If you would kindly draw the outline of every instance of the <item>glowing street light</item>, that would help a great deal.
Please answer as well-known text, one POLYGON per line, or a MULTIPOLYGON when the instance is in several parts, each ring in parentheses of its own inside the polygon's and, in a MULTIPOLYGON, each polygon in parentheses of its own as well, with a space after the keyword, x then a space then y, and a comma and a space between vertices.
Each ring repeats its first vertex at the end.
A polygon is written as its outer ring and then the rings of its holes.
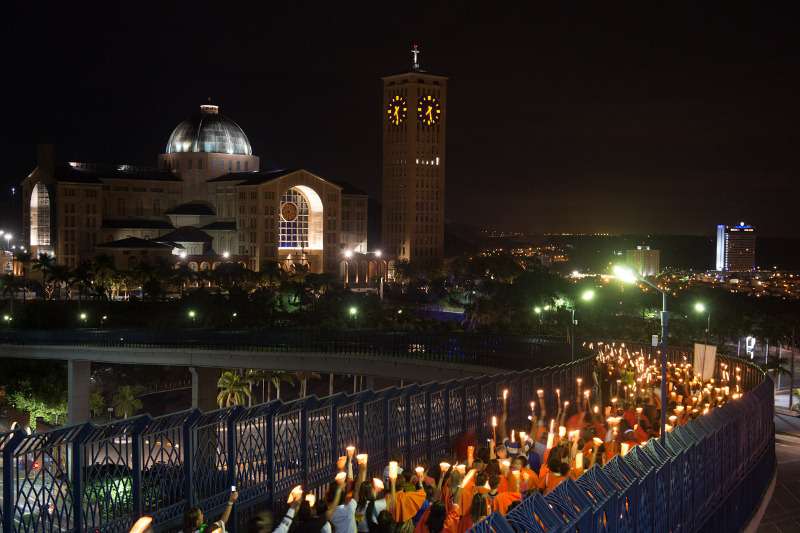
MULTIPOLYGON (((575 344, 576 342, 575 337, 577 322, 575 318, 575 304, 567 306, 567 310, 571 312, 570 331, 571 360, 574 361, 575 357, 575 344)), ((581 294, 580 299, 584 302, 589 302, 593 300, 595 293, 593 289, 587 289, 581 294)))
POLYGON ((79 319, 83 322, 86 322, 88 318, 88 317, 87 313, 83 312, 82 311, 79 315, 79 319))
POLYGON ((694 311, 700 314, 707 313, 707 326, 705 332, 705 345, 708 345, 710 333, 710 324, 711 310, 707 308, 703 302, 696 302, 694 305, 694 311))
POLYGON ((357 317, 358 311, 357 307, 353 306, 350 306, 348 310, 348 314, 353 318, 357 317))
POLYGON ((593 300, 595 296, 595 291, 591 289, 587 289, 589 290, 584 291, 581 296, 581 300, 588 302, 593 300))
POLYGON ((4 314, 3 317, 3 321, 7 323, 10 323, 12 320, 13 319, 11 315, 7 314, 4 314))
POLYGON ((380 250, 376 250, 374 253, 375 257, 380 258, 382 255, 382 251, 380 250))
POLYGON ((349 259, 352 258, 353 254, 354 253, 350 250, 346 250, 344 253, 345 258, 349 259))
POLYGON ((224 251, 222 255, 224 259, 229 259, 230 255, 231 254, 227 251, 224 251))
MULTIPOLYGON (((667 347, 668 325, 667 298, 667 293, 656 285, 650 282, 646 279, 638 276, 630 267, 619 265, 614 265, 612 271, 615 277, 621 281, 627 283, 635 283, 640 282, 662 294, 661 331, 660 347, 661 353, 661 405, 664 406, 668 405, 667 394, 667 347)), ((667 419, 667 409, 661 408, 661 441, 665 444, 667 419)))
POLYGON ((189 310, 187 314, 188 316, 192 321, 194 323, 196 318, 196 314, 195 310, 189 310))
POLYGON ((539 306, 535 306, 533 309, 534 313, 538 315, 540 315, 542 312, 542 308, 539 306))

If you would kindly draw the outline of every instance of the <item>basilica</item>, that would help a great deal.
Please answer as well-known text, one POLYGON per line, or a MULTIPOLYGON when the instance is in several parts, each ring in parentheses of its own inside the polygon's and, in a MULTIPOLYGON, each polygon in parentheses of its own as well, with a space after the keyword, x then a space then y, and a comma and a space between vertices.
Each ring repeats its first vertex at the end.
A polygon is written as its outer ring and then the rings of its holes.
POLYGON ((58 263, 73 267, 100 254, 111 256, 119 269, 131 269, 142 263, 161 259, 185 263, 194 270, 208 270, 230 260, 257 271, 273 262, 290 271, 301 265, 310 272, 340 274, 346 285, 391 277, 394 260, 421 262, 441 260, 444 252, 445 134, 447 118, 447 78, 422 69, 416 44, 411 51, 413 60, 409 71, 383 77, 381 230, 384 249, 367 241, 368 195, 350 185, 303 169, 263 170, 243 129, 220 112, 219 106, 207 103, 173 129, 154 167, 97 164, 57 159, 53 146, 39 145, 37 167, 22 181, 24 233, 32 254, 51 253, 58 263))
POLYGON ((186 263, 194 270, 212 269, 222 261, 236 261, 255 271, 271 261, 289 269, 301 263, 312 272, 336 272, 342 269, 342 261, 357 255, 367 257, 367 194, 346 183, 332 180, 302 169, 261 170, 259 157, 254 155, 245 132, 214 105, 207 104, 174 128, 155 167, 98 164, 57 160, 53 146, 38 146, 38 165, 22 183, 25 230, 33 256, 43 253, 53 254, 59 263, 72 267, 101 253, 113 257, 117 268, 130 269, 159 257, 186 263))

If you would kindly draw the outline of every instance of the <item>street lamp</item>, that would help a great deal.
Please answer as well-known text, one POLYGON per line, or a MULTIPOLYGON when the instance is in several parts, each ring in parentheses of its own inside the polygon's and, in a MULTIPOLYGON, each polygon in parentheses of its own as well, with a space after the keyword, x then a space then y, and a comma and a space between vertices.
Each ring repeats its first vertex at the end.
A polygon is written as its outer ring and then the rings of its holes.
POLYGON ((354 318, 357 316, 358 312, 358 310, 355 306, 351 306, 348 310, 348 315, 349 313, 350 317, 354 318))
POLYGON ((108 317, 107 315, 102 315, 100 320, 101 326, 101 330, 104 326, 104 324, 108 317))
POLYGON ((667 415, 667 347, 668 323, 667 300, 667 293, 656 285, 637 275, 635 271, 629 267, 619 265, 615 265, 612 270, 615 277, 621 281, 627 283, 632 283, 641 282, 662 294, 662 309, 660 318, 661 324, 661 337, 660 342, 661 358, 661 441, 665 444, 667 415))
POLYGON ((188 314, 188 317, 192 320, 193 324, 195 322, 196 314, 195 310, 189 310, 187 314, 188 314))
MULTIPOLYGON (((571 361, 575 361, 575 334, 577 323, 575 316, 575 305, 573 304, 565 308, 571 313, 570 330, 571 361)), ((595 295, 594 290, 590 289, 586 289, 580 296, 581 301, 586 302, 592 301, 595 295)))
POLYGON ((87 313, 83 312, 82 311, 79 315, 79 319, 83 322, 85 323, 87 321, 88 317, 87 313))
POLYGON ((701 302, 696 302, 694 306, 695 311, 700 314, 707 312, 707 326, 705 332, 705 344, 708 345, 709 338, 710 334, 710 322, 711 312, 709 308, 708 311, 705 304, 701 302))

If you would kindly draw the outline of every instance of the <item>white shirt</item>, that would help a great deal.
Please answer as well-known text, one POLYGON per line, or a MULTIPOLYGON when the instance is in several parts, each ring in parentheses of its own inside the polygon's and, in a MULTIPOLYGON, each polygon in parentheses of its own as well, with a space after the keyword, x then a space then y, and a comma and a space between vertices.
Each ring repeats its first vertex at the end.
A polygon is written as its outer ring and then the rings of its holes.
POLYGON ((290 507, 287 511, 281 522, 273 531, 273 533, 287 533, 292 522, 295 512, 294 508, 290 507))
POLYGON ((387 502, 385 498, 381 498, 383 499, 375 500, 374 510, 374 514, 371 521, 377 522, 378 515, 387 508, 387 502))
POLYGON ((337 506, 333 513, 330 521, 334 527, 335 533, 357 533, 357 530, 355 518, 355 513, 357 506, 357 502, 355 498, 352 498, 348 503, 337 506))

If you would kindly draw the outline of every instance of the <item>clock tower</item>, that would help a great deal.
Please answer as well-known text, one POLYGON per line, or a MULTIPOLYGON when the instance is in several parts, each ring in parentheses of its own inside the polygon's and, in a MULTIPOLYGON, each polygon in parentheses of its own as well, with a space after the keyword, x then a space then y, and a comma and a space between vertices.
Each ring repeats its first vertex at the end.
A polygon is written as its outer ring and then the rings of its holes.
POLYGON ((383 77, 382 164, 382 225, 383 241, 387 253, 401 260, 426 263, 443 257, 444 223, 446 105, 447 78, 424 71, 420 66, 418 49, 415 44, 412 50, 412 65, 409 72, 383 77))

